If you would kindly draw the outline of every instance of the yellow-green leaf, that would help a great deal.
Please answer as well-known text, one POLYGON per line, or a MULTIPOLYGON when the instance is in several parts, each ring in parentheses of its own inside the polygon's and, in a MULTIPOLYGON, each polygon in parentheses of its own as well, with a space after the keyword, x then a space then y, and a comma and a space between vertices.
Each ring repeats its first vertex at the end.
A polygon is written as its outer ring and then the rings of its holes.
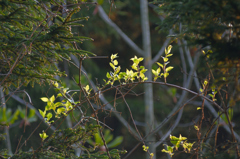
POLYGON ((40 98, 43 102, 48 102, 48 98, 44 97, 40 98))
POLYGON ((119 65, 116 69, 116 73, 115 71, 116 74, 120 72, 121 68, 119 65))
POLYGON ((107 78, 111 78, 111 76, 108 71, 106 75, 107 78))
POLYGON ((42 139, 43 140, 44 140, 49 136, 44 132, 41 134, 40 132, 39 134, 42 139))
POLYGON ((170 53, 172 48, 172 45, 169 45, 167 49, 167 51, 165 48, 165 53, 166 55, 170 53))
POLYGON ((118 61, 116 60, 114 60, 113 63, 115 66, 118 65, 118 61))
POLYGON ((174 68, 175 67, 170 66, 166 68, 166 72, 168 72, 174 68))
POLYGON ((55 100, 55 96, 54 95, 50 98, 50 102, 53 103, 55 100))
POLYGON ((117 59, 117 52, 116 54, 112 54, 111 57, 111 61, 115 59, 116 57, 117 59))
POLYGON ((163 65, 161 63, 157 62, 156 62, 159 66, 163 68, 163 65))
POLYGON ((111 62, 109 63, 110 65, 113 69, 115 72, 115 67, 111 62))
POLYGON ((153 69, 152 68, 152 73, 156 76, 157 76, 157 72, 153 69))
POLYGON ((164 59, 163 57, 164 63, 168 61, 168 58, 164 57, 164 59))
POLYGON ((157 76, 159 75, 161 70, 160 67, 156 70, 157 76))
POLYGON ((89 85, 86 85, 86 87, 84 87, 87 93, 89 90, 89 85))
POLYGON ((44 111, 43 113, 43 111, 39 109, 39 112, 44 119, 45 117, 46 112, 44 111))

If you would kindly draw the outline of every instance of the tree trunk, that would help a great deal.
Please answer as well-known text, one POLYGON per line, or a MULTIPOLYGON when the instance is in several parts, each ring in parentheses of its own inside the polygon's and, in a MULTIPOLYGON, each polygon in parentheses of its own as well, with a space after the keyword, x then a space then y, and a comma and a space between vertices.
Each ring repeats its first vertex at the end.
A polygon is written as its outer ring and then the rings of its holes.
MULTIPOLYGON (((148 71, 146 73, 147 78, 148 76, 148 81, 150 81, 152 80, 152 76, 151 72, 152 68, 151 61, 152 60, 151 49, 150 29, 149 27, 148 8, 148 1, 146 0, 140 0, 141 23, 142 29, 143 46, 145 62, 144 63, 145 67, 148 71)), ((146 125, 145 130, 147 136, 154 128, 154 112, 153 93, 153 88, 151 83, 146 83, 144 84, 144 88, 145 96, 144 94, 145 108, 145 121, 146 125)), ((151 135, 146 138, 146 143, 148 147, 149 145, 149 151, 150 153, 154 153, 154 155, 153 159, 155 159, 156 154, 156 150, 154 146, 155 142, 155 138, 154 135, 151 135)), ((149 156, 146 157, 149 158, 149 156)))

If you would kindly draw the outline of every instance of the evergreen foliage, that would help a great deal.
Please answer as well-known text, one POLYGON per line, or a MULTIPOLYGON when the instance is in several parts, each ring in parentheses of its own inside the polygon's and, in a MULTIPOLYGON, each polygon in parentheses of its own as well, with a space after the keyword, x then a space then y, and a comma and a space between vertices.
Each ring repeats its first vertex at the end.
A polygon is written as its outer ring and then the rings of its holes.
MULTIPOLYGON (((240 33, 239 27, 240 23, 240 0, 220 0, 216 1, 212 0, 190 0, 192 1, 184 0, 163 0, 159 2, 159 6, 157 9, 158 12, 166 18, 159 24, 158 29, 163 31, 168 30, 173 27, 176 37, 183 37, 188 40, 190 44, 196 45, 197 44, 203 47, 210 46, 214 54, 210 58, 222 61, 227 58, 232 60, 240 57, 240 47, 239 43, 240 33)), ((158 2, 157 0, 154 2, 158 2)))
MULTIPOLYGON (((90 53, 76 48, 76 43, 81 43, 85 40, 90 40, 90 38, 78 36, 71 32, 71 26, 82 26, 78 21, 87 20, 89 17, 84 17, 73 19, 71 18, 74 13, 80 11, 80 7, 77 5, 67 10, 62 9, 60 4, 64 2, 63 0, 54 1, 50 0, 38 0, 40 1, 32 0, 24 1, 18 0, 14 1, 4 0, 0 2, 0 33, 1 37, 0 44, 1 55, 0 60, 0 70, 1 74, 0 79, 2 85, 7 89, 12 85, 18 87, 22 84, 27 85, 30 81, 32 85, 36 82, 41 84, 46 81, 52 81, 56 75, 61 76, 65 74, 56 69, 55 62, 60 61, 64 58, 70 59, 70 54, 77 55, 87 55, 90 53), (64 19, 61 12, 68 12, 67 16, 64 19), (54 6, 58 9, 55 11, 51 11, 51 6, 54 6)), ((77 1, 70 1, 73 3, 77 3, 77 1)))

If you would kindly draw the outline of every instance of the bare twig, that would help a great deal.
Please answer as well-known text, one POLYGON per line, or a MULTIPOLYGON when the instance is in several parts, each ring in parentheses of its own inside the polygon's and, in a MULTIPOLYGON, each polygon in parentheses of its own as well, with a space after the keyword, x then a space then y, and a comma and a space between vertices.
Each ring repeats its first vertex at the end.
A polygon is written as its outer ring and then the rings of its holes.
MULTIPOLYGON (((185 51, 187 52, 185 52, 188 59, 188 62, 191 68, 194 65, 192 60, 191 57, 189 49, 187 47, 187 42, 185 41, 183 41, 185 45, 185 51)), ((213 103, 207 100, 206 102, 205 100, 205 105, 215 117, 216 119, 219 116, 215 109, 214 109, 210 103, 213 103)), ((232 133, 233 133, 236 139, 236 141, 237 139, 239 143, 240 141, 240 136, 235 132, 231 130, 230 129, 226 124, 223 124, 223 126, 227 132, 232 133)), ((195 85, 198 90, 200 90, 200 83, 198 79, 196 78, 194 78, 195 85)), ((224 122, 220 117, 220 120, 219 118, 220 122, 224 122)), ((220 111, 221 109, 221 112, 225 112, 224 111, 221 107, 220 111)), ((197 76, 196 72, 194 72, 194 75, 197 76)))
MULTIPOLYGON (((91 86, 95 92, 98 92, 98 95, 100 99, 108 109, 113 110, 114 108, 105 98, 102 93, 103 92, 100 92, 98 91, 96 86, 91 79, 89 83, 91 84, 91 86)), ((123 125, 128 129, 136 136, 138 136, 134 129, 130 126, 126 120, 120 115, 118 114, 120 113, 113 112, 114 114, 123 125)), ((71 56, 72 59, 76 64, 73 63, 78 69, 79 63, 76 57, 72 55, 71 56)), ((85 75, 86 75, 87 78, 87 73, 82 66, 82 71, 86 73, 85 75)))

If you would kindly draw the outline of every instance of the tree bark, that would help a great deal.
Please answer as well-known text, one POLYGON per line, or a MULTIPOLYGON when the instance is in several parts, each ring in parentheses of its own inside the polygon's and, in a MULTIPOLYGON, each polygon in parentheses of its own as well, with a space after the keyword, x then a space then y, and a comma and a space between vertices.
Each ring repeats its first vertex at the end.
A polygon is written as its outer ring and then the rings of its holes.
MULTIPOLYGON (((142 29, 143 48, 144 52, 144 59, 145 59, 144 63, 145 67, 148 71, 147 70, 146 75, 149 81, 153 80, 152 79, 152 72, 151 74, 152 67, 151 63, 152 59, 151 46, 150 32, 148 12, 148 1, 146 0, 140 0, 141 23, 142 29)), ((154 128, 154 112, 153 93, 153 87, 151 83, 145 83, 144 85, 144 89, 145 95, 144 93, 145 113, 145 121, 146 125, 145 129, 146 135, 150 133, 154 128)), ((153 159, 157 158, 156 157, 156 148, 154 147, 155 141, 156 140, 154 134, 153 135, 149 135, 146 140, 147 147, 148 145, 149 147, 149 152, 154 154, 154 155, 153 159)), ((149 156, 146 157, 149 158, 149 156)))

